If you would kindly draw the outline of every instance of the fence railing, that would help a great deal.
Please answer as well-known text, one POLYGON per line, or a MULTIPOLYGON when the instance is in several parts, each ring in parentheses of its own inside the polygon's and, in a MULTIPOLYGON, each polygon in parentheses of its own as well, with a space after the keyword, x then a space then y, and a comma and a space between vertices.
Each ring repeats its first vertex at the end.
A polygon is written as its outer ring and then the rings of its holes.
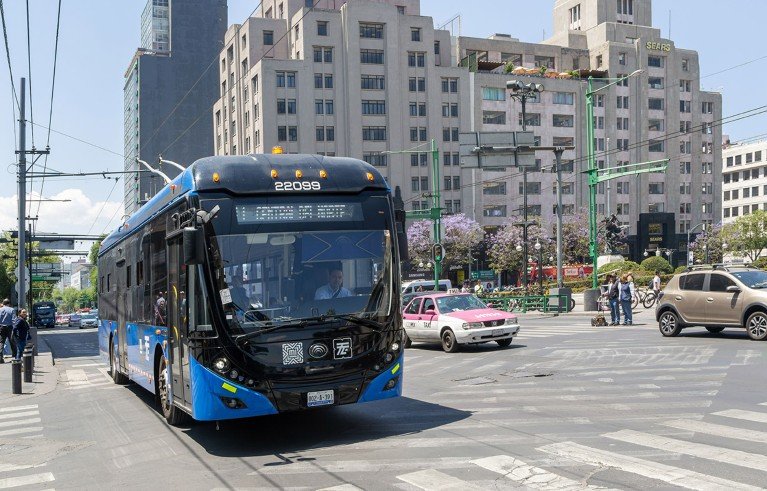
POLYGON ((563 313, 571 311, 574 308, 575 302, 570 295, 564 294, 559 295, 518 295, 496 296, 487 296, 481 297, 482 301, 497 309, 509 312, 524 313, 531 311, 540 311, 546 313, 563 313))

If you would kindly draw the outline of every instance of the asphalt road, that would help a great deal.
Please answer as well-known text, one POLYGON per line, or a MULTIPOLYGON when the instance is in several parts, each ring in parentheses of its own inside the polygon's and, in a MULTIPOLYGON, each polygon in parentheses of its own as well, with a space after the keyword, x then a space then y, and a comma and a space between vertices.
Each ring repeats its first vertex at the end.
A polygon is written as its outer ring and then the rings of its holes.
POLYGON ((0 439, 10 437, 3 431, 22 430, 13 436, 22 449, 12 454, 14 460, 0 459, 0 488, 29 489, 183 488, 188 489, 462 489, 758 489, 767 483, 767 356, 767 343, 752 342, 738 330, 713 336, 698 328, 671 339, 662 338, 648 313, 637 315, 637 325, 617 328, 594 328, 586 315, 522 319, 522 332, 509 349, 484 344, 449 356, 435 346, 415 345, 406 352, 404 397, 395 400, 233 422, 196 424, 183 428, 169 428, 155 410, 153 398, 135 385, 115 386, 97 356, 96 331, 61 328, 41 333, 56 357, 59 380, 56 390, 24 404, 0 408, 0 439))

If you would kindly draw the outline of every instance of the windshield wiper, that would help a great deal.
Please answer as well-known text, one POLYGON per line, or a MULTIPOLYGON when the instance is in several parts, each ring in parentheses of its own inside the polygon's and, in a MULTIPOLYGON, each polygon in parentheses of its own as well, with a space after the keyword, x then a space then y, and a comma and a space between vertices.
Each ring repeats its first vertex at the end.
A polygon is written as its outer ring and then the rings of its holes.
POLYGON ((234 339, 237 344, 255 337, 287 327, 302 328, 310 324, 324 321, 341 320, 346 320, 353 323, 381 330, 384 326, 382 323, 352 314, 324 314, 319 316, 297 319, 293 321, 284 322, 279 325, 266 328, 256 331, 240 335, 234 339))

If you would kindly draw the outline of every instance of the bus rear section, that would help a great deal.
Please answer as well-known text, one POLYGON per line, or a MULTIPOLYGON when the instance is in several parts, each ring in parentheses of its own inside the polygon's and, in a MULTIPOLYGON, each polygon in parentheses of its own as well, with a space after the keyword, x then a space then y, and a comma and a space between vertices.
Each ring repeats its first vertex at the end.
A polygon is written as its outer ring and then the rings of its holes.
POLYGON ((51 328, 55 327, 56 321, 56 305, 52 302, 38 302, 33 304, 32 313, 32 322, 33 326, 43 328, 51 328))
POLYGON ((399 301, 400 241, 404 241, 404 230, 396 225, 392 199, 383 179, 369 164, 342 158, 331 167, 326 157, 286 155, 267 159, 257 165, 241 157, 203 159, 185 172, 192 174, 194 184, 185 196, 182 175, 179 179, 180 196, 152 216, 133 237, 105 241, 100 258, 100 275, 115 271, 105 282, 117 283, 115 294, 107 293, 101 306, 100 348, 118 375, 132 379, 157 395, 166 419, 174 425, 187 414, 200 421, 231 419, 378 400, 401 395, 404 366, 402 322, 399 301), (118 291, 123 284, 133 285, 124 295, 118 291), (274 192, 278 188, 295 192, 274 192))

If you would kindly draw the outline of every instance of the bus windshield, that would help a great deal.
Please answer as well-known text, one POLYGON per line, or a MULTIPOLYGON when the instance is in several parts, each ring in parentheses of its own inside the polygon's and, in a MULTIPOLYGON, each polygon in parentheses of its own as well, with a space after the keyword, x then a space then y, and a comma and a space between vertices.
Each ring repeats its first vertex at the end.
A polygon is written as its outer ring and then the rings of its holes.
POLYGON ((224 219, 214 224, 216 234, 209 238, 214 290, 218 294, 231 334, 251 333, 268 327, 297 323, 304 319, 338 315, 352 315, 383 322, 392 314, 392 269, 393 239, 386 220, 381 219, 365 222, 362 204, 353 202, 348 204, 294 203, 274 204, 235 204, 232 208, 234 217, 228 225, 224 219))

